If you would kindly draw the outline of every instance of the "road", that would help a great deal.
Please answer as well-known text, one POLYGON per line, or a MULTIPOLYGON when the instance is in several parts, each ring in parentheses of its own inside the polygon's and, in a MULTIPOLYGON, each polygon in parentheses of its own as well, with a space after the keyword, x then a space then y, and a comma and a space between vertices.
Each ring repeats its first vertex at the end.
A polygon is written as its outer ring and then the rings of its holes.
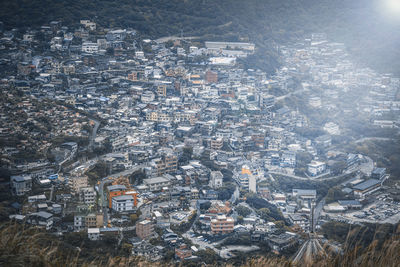
POLYGON ((394 140, 393 138, 389 138, 377 137, 365 137, 360 139, 359 139, 354 142, 357 143, 361 143, 367 141, 389 141, 394 140))
POLYGON ((163 43, 173 40, 171 41, 176 40, 191 40, 201 38, 199 37, 186 37, 170 36, 166 36, 168 37, 163 37, 155 40, 156 43, 163 43))
POLYGON ((231 197, 230 202, 231 203, 235 203, 238 198, 239 198, 240 194, 239 188, 237 184, 236 183, 236 188, 231 197))
POLYGON ((312 262, 316 255, 317 256, 326 255, 325 251, 321 245, 318 239, 314 238, 315 237, 310 237, 310 239, 305 242, 299 250, 293 259, 293 263, 299 263, 303 265, 306 265, 312 262))
POLYGON ((276 101, 279 101, 291 96, 295 94, 301 93, 307 90, 305 89, 299 89, 301 90, 294 91, 282 96, 276 97, 276 101))
POLYGON ((90 138, 89 145, 89 149, 92 149, 93 147, 94 141, 96 137, 98 129, 100 125, 100 122, 96 120, 93 120, 95 124, 90 138))
POLYGON ((325 198, 323 198, 316 206, 314 209, 313 223, 313 227, 312 232, 316 233, 315 232, 315 229, 319 219, 322 209, 325 204, 325 198))
POLYGON ((108 198, 105 196, 104 187, 107 183, 112 183, 113 179, 116 178, 123 176, 127 176, 133 173, 138 170, 142 169, 146 166, 144 165, 139 165, 135 166, 131 169, 120 172, 103 178, 100 182, 99 186, 100 202, 100 206, 103 210, 103 214, 104 224, 107 225, 108 219, 108 204, 106 200, 108 198))
POLYGON ((290 174, 278 172, 272 171, 268 173, 271 174, 286 176, 295 179, 306 181, 325 181, 332 180, 334 179, 343 177, 351 173, 344 173, 339 175, 322 178, 318 178, 312 177, 310 178, 298 176, 290 174))

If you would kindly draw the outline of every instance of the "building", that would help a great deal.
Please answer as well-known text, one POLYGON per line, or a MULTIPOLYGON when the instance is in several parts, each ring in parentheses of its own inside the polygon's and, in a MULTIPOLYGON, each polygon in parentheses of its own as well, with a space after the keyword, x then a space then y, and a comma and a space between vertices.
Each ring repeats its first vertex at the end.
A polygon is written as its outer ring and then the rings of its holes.
POLYGON ((89 187, 88 186, 88 177, 86 176, 78 176, 76 177, 71 177, 68 181, 69 185, 74 192, 79 192, 81 188, 89 187))
POLYGON ((113 198, 117 196, 130 195, 133 197, 133 204, 135 208, 137 205, 137 197, 138 193, 134 190, 126 188, 126 186, 124 185, 112 185, 107 187, 108 191, 109 208, 112 208, 112 198, 113 198))
POLYGON ((135 206, 134 203, 134 199, 132 195, 122 195, 120 196, 116 196, 112 198, 112 209, 115 211, 119 212, 123 212, 132 211, 133 210, 135 206))
POLYGON ((317 196, 317 194, 316 190, 312 189, 293 189, 292 192, 292 196, 305 201, 312 200, 310 201, 315 201, 317 196))
POLYGON ((287 167, 294 168, 296 164, 296 152, 292 151, 284 151, 281 158, 281 162, 280 163, 281 167, 287 167))
POLYGON ((386 168, 376 168, 372 171, 371 176, 371 178, 379 180, 381 180, 385 177, 386 173, 386 168))
POLYGON ((210 141, 210 148, 213 150, 218 150, 222 149, 223 145, 223 139, 221 138, 212 138, 210 141))
POLYGON ((88 228, 88 238, 93 241, 101 239, 100 238, 100 229, 98 228, 88 228))
POLYGON ((84 42, 82 45, 82 52, 89 53, 97 53, 99 49, 97 43, 88 42, 84 42))
POLYGON ((159 85, 157 87, 157 92, 158 96, 161 96, 166 97, 167 93, 167 85, 163 84, 159 85))
POLYGON ((179 247, 180 248, 175 248, 175 257, 181 259, 179 260, 184 260, 192 256, 192 252, 190 248, 186 248, 188 247, 184 244, 179 247))
POLYGON ((216 42, 206 41, 205 44, 206 48, 210 50, 218 50, 230 48, 231 49, 239 49, 253 51, 255 50, 255 44, 251 43, 237 42, 216 42))
POLYGON ((96 201, 96 193, 93 187, 84 187, 86 188, 81 188, 79 196, 80 200, 86 204, 94 204, 96 201))
POLYGON ((354 186, 353 188, 354 192, 354 195, 359 197, 362 198, 366 195, 370 194, 380 189, 381 187, 381 181, 379 180, 374 179, 370 179, 354 186))
POLYGON ((216 72, 214 72, 210 70, 208 70, 207 72, 206 70, 205 77, 205 81, 208 83, 217 83, 218 81, 218 73, 216 72))
POLYGON ((213 234, 227 234, 233 232, 234 228, 234 219, 231 217, 227 217, 224 215, 218 215, 216 218, 211 220, 211 230, 213 234))
POLYGON ((176 172, 178 168, 178 159, 175 155, 171 154, 167 154, 160 158, 156 159, 151 162, 151 166, 155 170, 153 171, 154 175, 160 176, 166 174, 172 174, 176 172))
POLYGON ((74 229, 78 231, 89 228, 99 228, 104 226, 104 221, 103 214, 99 213, 98 214, 94 213, 81 213, 79 214, 75 214, 74 217, 74 229))
POLYGON ((118 196, 122 196, 127 189, 125 185, 111 185, 107 187, 108 191, 109 208, 112 208, 112 198, 118 196))
POLYGON ((212 171, 210 175, 210 187, 211 187, 215 189, 221 187, 223 184, 223 174, 219 171, 212 171))
POLYGON ((167 179, 163 177, 154 177, 156 178, 152 178, 144 179, 143 182, 149 189, 151 191, 160 191, 164 188, 162 187, 169 187, 170 185, 170 181, 167 179))
POLYGON ((148 220, 142 220, 144 221, 137 222, 136 225, 136 234, 139 238, 144 239, 146 239, 154 235, 154 225, 152 221, 148 220))
POLYGON ((45 211, 38 211, 40 212, 33 213, 28 215, 27 222, 33 225, 40 226, 38 227, 43 227, 47 230, 49 230, 52 228, 53 224, 53 216, 52 214, 45 211))
POLYGON ((326 163, 313 160, 308 164, 307 165, 308 169, 308 173, 312 176, 318 176, 320 174, 324 173, 326 170, 326 163))
POLYGON ((10 178, 12 190, 13 194, 14 194, 18 196, 22 196, 26 193, 32 190, 32 180, 31 176, 11 176, 10 178))

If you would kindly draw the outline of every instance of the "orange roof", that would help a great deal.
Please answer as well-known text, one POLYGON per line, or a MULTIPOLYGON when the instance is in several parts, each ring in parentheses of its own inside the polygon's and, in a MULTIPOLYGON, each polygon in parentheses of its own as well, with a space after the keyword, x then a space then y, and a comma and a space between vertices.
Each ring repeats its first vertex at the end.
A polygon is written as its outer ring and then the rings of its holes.
POLYGON ((252 175, 252 174, 250 170, 245 168, 242 168, 242 174, 245 174, 252 175))

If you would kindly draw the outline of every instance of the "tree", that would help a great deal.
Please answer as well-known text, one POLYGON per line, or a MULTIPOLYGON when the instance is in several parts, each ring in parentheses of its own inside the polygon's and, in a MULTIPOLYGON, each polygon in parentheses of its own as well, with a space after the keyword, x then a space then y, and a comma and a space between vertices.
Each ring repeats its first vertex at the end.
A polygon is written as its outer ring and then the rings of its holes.
POLYGON ((338 200, 343 199, 345 197, 345 193, 339 188, 337 187, 333 187, 329 189, 326 198, 326 203, 331 203, 338 200))
POLYGON ((139 218, 140 217, 136 214, 131 214, 130 217, 132 223, 136 223, 139 218))
POLYGON ((106 54, 108 55, 112 55, 110 56, 114 55, 114 48, 112 47, 108 47, 106 50, 106 54))
POLYGON ((246 207, 241 205, 241 206, 236 207, 236 210, 239 215, 243 217, 246 217, 251 214, 252 211, 250 211, 252 210, 246 207))

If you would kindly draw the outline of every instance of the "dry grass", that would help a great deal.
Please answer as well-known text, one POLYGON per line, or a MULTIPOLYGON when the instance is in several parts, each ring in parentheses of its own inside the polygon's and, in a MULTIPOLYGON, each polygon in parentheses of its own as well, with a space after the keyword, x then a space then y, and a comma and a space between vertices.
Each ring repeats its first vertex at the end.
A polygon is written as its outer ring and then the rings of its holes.
MULTIPOLYGON (((59 266, 115 266, 160 267, 175 266, 175 264, 169 263, 151 263, 140 258, 136 257, 110 257, 106 260, 95 260, 88 262, 81 257, 78 250, 69 249, 65 249, 62 243, 49 235, 34 228, 26 228, 17 224, 5 224, 0 226, 0 266, 44 266, 48 267, 59 266)), ((362 248, 359 244, 357 240, 360 236, 364 235, 366 231, 355 230, 350 231, 345 246, 347 250, 343 255, 332 255, 327 258, 314 259, 314 262, 304 263, 297 265, 284 258, 270 257, 261 257, 249 259, 242 267, 295 267, 299 266, 314 267, 334 267, 338 266, 343 267, 363 266, 370 267, 394 267, 400 266, 400 225, 392 235, 384 242, 373 241, 366 248, 362 248)), ((231 264, 223 264, 226 266, 231 267, 231 264)))

